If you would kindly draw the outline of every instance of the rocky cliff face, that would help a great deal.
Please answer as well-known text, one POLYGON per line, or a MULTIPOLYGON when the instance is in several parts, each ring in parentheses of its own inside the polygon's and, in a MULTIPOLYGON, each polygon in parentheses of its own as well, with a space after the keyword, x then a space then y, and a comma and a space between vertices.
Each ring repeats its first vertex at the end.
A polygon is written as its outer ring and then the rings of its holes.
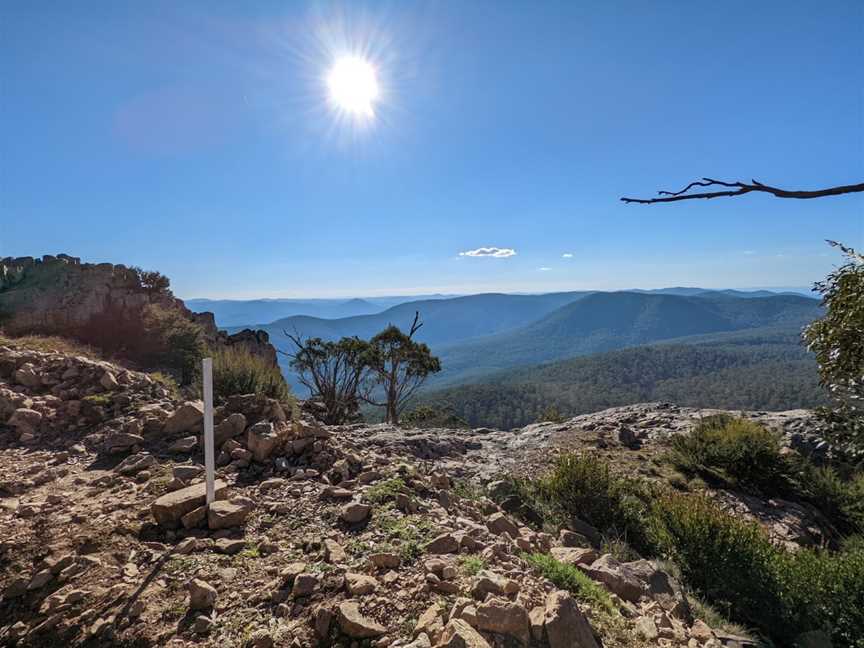
POLYGON ((276 349, 270 344, 267 332, 246 330, 231 336, 218 330, 212 313, 193 313, 167 289, 156 289, 143 285, 140 271, 120 264, 100 263, 81 263, 80 259, 64 254, 39 257, 8 257, 0 260, 0 328, 11 336, 38 333, 80 338, 98 322, 134 320, 147 305, 156 305, 166 309, 179 311, 187 319, 200 325, 208 342, 214 346, 239 346, 276 366, 276 349))

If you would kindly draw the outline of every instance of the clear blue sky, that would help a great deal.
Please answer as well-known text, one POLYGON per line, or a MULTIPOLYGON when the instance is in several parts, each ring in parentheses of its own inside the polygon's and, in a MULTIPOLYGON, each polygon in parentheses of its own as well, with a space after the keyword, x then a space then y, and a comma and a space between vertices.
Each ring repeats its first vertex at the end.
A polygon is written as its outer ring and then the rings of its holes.
POLYGON ((298 2, 15 2, 0 5, 0 257, 65 252, 91 260, 135 264, 167 273, 181 297, 325 296, 701 285, 709 287, 802 286, 821 278, 839 258, 822 241, 828 237, 864 248, 864 195, 798 201, 759 196, 652 206, 622 205, 617 197, 677 188, 702 175, 761 181, 795 189, 864 181, 864 2, 821 2, 423 2, 302 4, 298 2), (336 55, 366 54, 377 68, 383 94, 373 123, 355 127, 334 117, 323 80, 336 55), (483 246, 513 249, 510 257, 459 256, 483 246))

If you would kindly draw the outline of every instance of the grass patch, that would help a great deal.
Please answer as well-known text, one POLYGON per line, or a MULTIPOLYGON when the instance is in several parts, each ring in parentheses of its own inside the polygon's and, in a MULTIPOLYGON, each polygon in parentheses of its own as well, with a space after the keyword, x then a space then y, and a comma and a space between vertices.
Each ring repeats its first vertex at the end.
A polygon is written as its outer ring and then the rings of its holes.
POLYGON ((464 574, 468 576, 474 576, 487 567, 487 561, 478 556, 461 556, 459 559, 459 565, 464 574))
POLYGON ((85 357, 94 360, 103 360, 102 356, 95 348, 71 339, 55 336, 28 335, 17 337, 10 337, 0 334, 0 345, 16 348, 21 348, 43 352, 54 352, 85 357))
POLYGON ((82 400, 94 406, 106 407, 112 405, 112 398, 110 393, 102 393, 100 394, 96 394, 85 396, 82 400))
MULTIPOLYGON (((281 402, 293 404, 293 397, 278 367, 269 365, 265 360, 238 347, 229 347, 213 352, 213 381, 214 397, 219 401, 223 401, 232 395, 253 393, 275 399, 281 402)), ((200 390, 200 383, 196 387, 200 390)))
POLYGON ((578 600, 588 604, 602 613, 609 615, 616 615, 618 611, 613 603, 609 593, 604 587, 596 583, 574 566, 563 563, 546 554, 536 553, 523 555, 523 557, 533 568, 557 587, 568 591, 578 600))
POLYGON ((181 394, 179 386, 176 380, 171 375, 157 371, 149 374, 150 378, 163 387, 168 391, 170 397, 174 399, 179 399, 181 394))
POLYGON ((482 498, 484 494, 482 489, 474 483, 467 480, 458 480, 453 483, 452 492, 458 497, 472 501, 478 501, 482 498))
POLYGON ((435 527, 433 523, 421 515, 396 516, 392 510, 384 510, 381 515, 376 516, 374 523, 382 532, 386 534, 397 550, 403 562, 409 562, 418 559, 424 552, 424 545, 435 536, 435 527))
POLYGON ((379 505, 394 499, 397 494, 405 493, 409 490, 404 480, 400 478, 392 478, 378 483, 370 487, 364 492, 364 496, 370 503, 379 505))

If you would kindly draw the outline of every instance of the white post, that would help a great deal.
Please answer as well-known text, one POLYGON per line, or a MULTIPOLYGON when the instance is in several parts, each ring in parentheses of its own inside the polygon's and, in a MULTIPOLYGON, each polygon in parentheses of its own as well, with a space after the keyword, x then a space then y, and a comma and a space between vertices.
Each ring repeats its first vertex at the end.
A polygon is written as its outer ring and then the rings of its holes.
POLYGON ((206 501, 209 506, 215 499, 214 476, 214 437, 213 412, 212 358, 204 358, 203 363, 204 420, 204 439, 206 482, 206 501))

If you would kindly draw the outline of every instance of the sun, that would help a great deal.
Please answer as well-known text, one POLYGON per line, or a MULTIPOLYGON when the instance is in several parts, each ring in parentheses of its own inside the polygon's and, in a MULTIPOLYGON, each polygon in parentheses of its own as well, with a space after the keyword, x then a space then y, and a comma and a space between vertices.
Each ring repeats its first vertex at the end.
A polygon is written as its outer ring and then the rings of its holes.
POLYGON ((327 76, 327 85, 329 92, 330 101, 339 109, 354 116, 369 118, 374 117, 374 106, 380 95, 379 85, 375 68, 369 61, 357 56, 345 56, 335 61, 327 76))

